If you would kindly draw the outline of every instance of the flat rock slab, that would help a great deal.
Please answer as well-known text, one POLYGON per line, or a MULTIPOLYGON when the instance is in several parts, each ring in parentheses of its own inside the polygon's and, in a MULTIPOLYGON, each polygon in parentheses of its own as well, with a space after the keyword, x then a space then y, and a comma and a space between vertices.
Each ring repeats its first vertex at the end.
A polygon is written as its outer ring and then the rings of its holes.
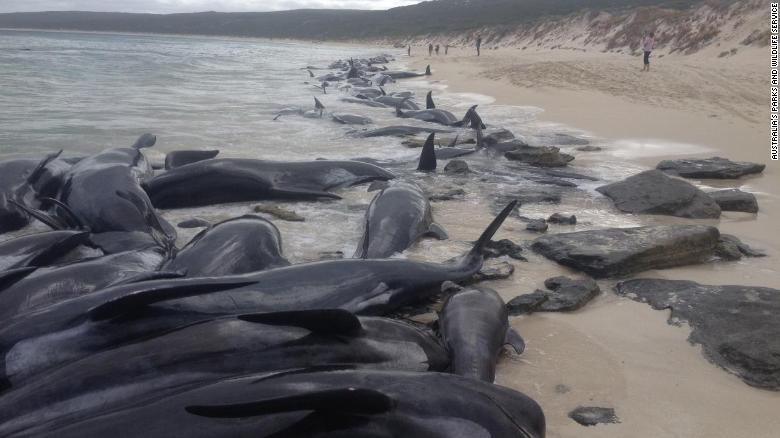
POLYGON ((749 385, 770 390, 780 390, 780 300, 780 290, 762 287, 729 285, 721 286, 702 285, 691 281, 651 279, 638 279, 619 283, 616 287, 617 294, 650 304, 656 310, 671 309, 670 324, 688 323, 692 330, 688 340, 694 344, 701 344, 706 357, 725 370, 738 376, 749 385))
POLYGON ((542 146, 538 147, 528 146, 521 146, 505 153, 505 157, 510 160, 523 162, 533 166, 544 167, 565 167, 570 161, 575 160, 573 156, 566 154, 560 153, 559 148, 550 146, 542 146))
POLYGON ((527 222, 526 229, 528 231, 541 233, 545 233, 549 227, 546 220, 542 219, 534 219, 536 220, 531 220, 527 222))
POLYGON ((759 209, 755 195, 751 193, 745 192, 738 189, 729 189, 707 193, 720 207, 722 211, 732 211, 753 213, 757 213, 759 209))
POLYGON ((508 239, 503 239, 498 241, 491 241, 486 244, 483 250, 483 254, 485 258, 495 258, 503 256, 507 256, 513 259, 523 261, 528 261, 523 255, 523 248, 508 239))
POLYGON ((453 175, 454 174, 466 174, 470 172, 469 166, 465 161, 461 160, 452 160, 447 163, 444 169, 444 173, 453 175))
POLYGON ((472 283, 491 280, 497 280, 509 278, 514 272, 515 269, 513 264, 503 261, 499 262, 491 261, 486 261, 481 270, 472 277, 469 282, 472 283))
POLYGON ((700 225, 667 225, 629 228, 616 228, 549 235, 535 239, 532 245, 533 250, 558 263, 587 273, 595 278, 616 277, 625 276, 652 269, 661 269, 705 262, 712 258, 719 243, 720 232, 715 227, 700 225))
POLYGON ((622 181, 598 187, 597 191, 612 199, 616 207, 623 212, 639 214, 648 214, 667 215, 688 218, 720 218, 721 210, 717 203, 707 194, 686 181, 670 177, 658 170, 650 170, 632 176, 622 181))
POLYGON ((574 225, 578 222, 575 215, 567 215, 560 213, 553 213, 547 220, 547 222, 552 223, 564 225, 574 225))
POLYGON ((511 315, 529 314, 536 312, 559 312, 574 311, 583 307, 600 293, 600 289, 597 283, 591 279, 573 279, 562 276, 546 279, 545 286, 548 290, 542 290, 538 289, 532 293, 518 296, 507 303, 507 309, 511 315))
POLYGON ((584 426, 594 426, 598 424, 611 424, 620 423, 619 417, 617 417, 613 408, 593 407, 584 407, 580 406, 569 413, 569 417, 576 422, 584 426))
POLYGON ((719 157, 714 157, 706 159, 689 159, 667 160, 661 161, 656 168, 665 172, 687 178, 716 179, 735 179, 747 175, 761 173, 765 169, 765 165, 756 163, 746 162, 737 162, 719 157))

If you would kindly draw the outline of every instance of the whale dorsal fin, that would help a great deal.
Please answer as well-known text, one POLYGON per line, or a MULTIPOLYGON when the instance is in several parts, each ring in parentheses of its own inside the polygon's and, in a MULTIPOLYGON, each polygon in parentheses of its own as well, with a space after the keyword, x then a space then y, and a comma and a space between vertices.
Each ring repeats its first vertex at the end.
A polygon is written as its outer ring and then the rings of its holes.
POLYGON ((323 334, 327 334, 348 335, 356 333, 363 328, 358 318, 352 313, 342 309, 319 309, 317 310, 285 311, 279 312, 246 314, 238 316, 238 319, 249 322, 264 324, 268 325, 301 327, 316 333, 323 334))
POLYGON ((205 405, 187 406, 186 411, 194 415, 212 418, 238 418, 251 417, 291 411, 307 411, 326 412, 335 414, 372 415, 383 413, 392 409, 395 403, 390 397, 376 390, 348 387, 344 387, 283 397, 271 398, 245 403, 209 406, 205 405))
POLYGON ((426 96, 426 109, 435 109, 436 107, 432 98, 432 91, 429 91, 426 96))
POLYGON ((426 140, 421 153, 419 161, 417 170, 422 171, 436 171, 437 164, 434 146, 435 133, 431 133, 426 140))
POLYGON ((449 238, 448 234, 444 228, 440 225, 434 222, 430 226, 428 230, 425 234, 428 236, 433 237, 439 240, 445 240, 449 238))

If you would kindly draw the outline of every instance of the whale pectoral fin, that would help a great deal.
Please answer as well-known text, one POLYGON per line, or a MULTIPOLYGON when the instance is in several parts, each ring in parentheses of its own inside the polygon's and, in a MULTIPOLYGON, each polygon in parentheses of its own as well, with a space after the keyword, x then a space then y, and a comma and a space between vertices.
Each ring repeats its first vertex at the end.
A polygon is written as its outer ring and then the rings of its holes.
POLYGON ((311 411, 336 414, 359 415, 373 415, 387 412, 395 406, 395 402, 387 395, 375 390, 350 387, 346 387, 319 391, 314 391, 297 395, 263 399, 246 403, 219 405, 202 405, 188 406, 184 409, 191 414, 203 417, 214 418, 239 418, 260 416, 284 412, 301 411, 311 411))
POLYGON ((186 270, 179 270, 177 271, 158 271, 144 272, 128 277, 120 279, 107 285, 106 287, 111 287, 126 284, 138 283, 146 281, 166 279, 182 278, 186 276, 186 270))
POLYGON ((238 316, 238 319, 249 322, 264 324, 269 325, 302 327, 312 332, 324 334, 351 335, 361 330, 362 326, 358 318, 348 311, 341 309, 321 309, 317 310, 287 311, 279 312, 246 314, 238 316))
POLYGON ((510 327, 507 330, 505 335, 504 344, 512 347, 517 354, 521 354, 525 349, 525 343, 523 339, 514 329, 510 327))
POLYGON ((444 228, 440 225, 434 222, 430 226, 428 230, 425 234, 428 236, 433 237, 439 240, 446 240, 449 238, 448 234, 444 228))
POLYGON ((69 225, 59 218, 46 212, 26 206, 13 199, 8 199, 8 201, 18 209, 53 229, 54 230, 64 230, 69 229, 69 225))
POLYGON ((386 283, 382 282, 377 285, 372 291, 365 295, 357 297, 342 307, 343 308, 349 309, 356 314, 362 314, 373 313, 372 308, 376 306, 386 306, 394 294, 400 290, 398 289, 391 289, 386 283))

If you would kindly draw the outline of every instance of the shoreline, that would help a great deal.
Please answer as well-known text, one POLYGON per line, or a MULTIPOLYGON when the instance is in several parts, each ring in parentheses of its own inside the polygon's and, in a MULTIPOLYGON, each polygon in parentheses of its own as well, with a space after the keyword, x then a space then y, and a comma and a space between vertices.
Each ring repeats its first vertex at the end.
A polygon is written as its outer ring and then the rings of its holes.
MULTIPOLYGON (((774 220, 780 212, 780 174, 769 158, 768 130, 760 122, 769 119, 752 96, 734 99, 735 107, 712 106, 700 112, 701 102, 714 102, 730 94, 728 88, 751 88, 760 74, 757 54, 743 56, 746 62, 733 66, 696 56, 675 56, 653 61, 657 71, 641 77, 641 59, 604 53, 524 52, 509 49, 484 52, 479 58, 461 49, 450 49, 450 56, 399 58, 417 72, 430 63, 434 74, 425 80, 446 86, 450 93, 479 93, 495 98, 495 105, 535 106, 543 110, 536 120, 592 133, 592 144, 604 147, 602 152, 577 154, 574 163, 586 167, 595 161, 610 160, 649 169, 665 158, 721 156, 735 160, 767 163, 763 176, 738 180, 688 181, 706 189, 738 187, 756 194, 761 209, 757 215, 727 212, 718 220, 690 220, 661 216, 635 216, 642 225, 673 223, 702 223, 714 226, 768 252, 768 257, 732 263, 715 263, 644 272, 635 277, 691 280, 704 284, 732 284, 778 287, 774 258, 780 256, 780 241, 774 220), (699 94, 686 77, 673 84, 680 70, 695 74, 715 73, 743 78, 743 83, 702 84, 699 94), (644 79, 654 85, 667 82, 680 89, 693 88, 685 98, 675 99, 672 93, 637 93, 636 98, 625 93, 644 79), (552 74, 550 68, 572 68, 573 81, 552 74), (619 75, 607 74, 614 68, 619 75)), ((669 324, 670 311, 656 311, 648 305, 621 298, 612 291, 615 281, 599 281, 602 293, 582 309, 571 313, 544 313, 512 318, 510 323, 527 341, 527 350, 520 356, 504 356, 500 362, 496 382, 525 392, 538 401, 546 412, 549 438, 700 437, 771 436, 780 425, 774 413, 780 408, 780 393, 753 388, 706 359, 700 346, 689 343, 690 327, 669 324), (613 407, 621 423, 583 428, 567 416, 577 406, 613 407)), ((510 279, 487 283, 507 300, 541 286, 545 278, 556 275, 583 276, 529 252, 530 264, 520 264, 510 279)), ((436 206, 436 218, 453 217, 460 206, 436 206)), ((533 238, 509 227, 498 238, 533 238)), ((607 227, 594 221, 576 230, 607 227)), ((456 229, 460 225, 444 221, 444 227, 456 229)))

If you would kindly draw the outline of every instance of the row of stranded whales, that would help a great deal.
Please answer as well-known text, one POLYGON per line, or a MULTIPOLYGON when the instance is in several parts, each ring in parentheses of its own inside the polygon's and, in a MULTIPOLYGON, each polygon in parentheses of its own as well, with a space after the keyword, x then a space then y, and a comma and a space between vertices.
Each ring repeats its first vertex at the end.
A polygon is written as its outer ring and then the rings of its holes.
POLYGON ((514 390, 455 375, 427 372, 315 368, 283 372, 254 374, 207 384, 113 413, 88 419, 53 430, 42 427, 34 430, 36 436, 44 437, 123 436, 169 437, 174 429, 178 435, 195 438, 221 436, 284 437, 391 437, 469 438, 480 437, 505 438, 543 438, 545 434, 545 417, 539 405, 527 396, 514 390))
POLYGON ((219 316, 249 313, 305 310, 342 309, 358 315, 379 315, 386 314, 406 304, 424 299, 446 281, 459 282, 470 278, 482 268, 484 247, 516 206, 514 200, 491 222, 469 252, 455 261, 443 264, 429 263, 400 259, 342 259, 300 264, 241 275, 195 278, 175 278, 138 282, 106 288, 58 302, 33 311, 19 313, 0 321, 0 356, 5 358, 0 369, 0 388, 13 388, 13 379, 8 370, 25 369, 29 373, 37 373, 127 342, 147 338, 184 325, 193 324, 219 316))
MULTIPOLYGON (((109 149, 93 156, 66 160, 55 157, 41 163, 54 182, 48 196, 36 188, 11 203, 16 209, 53 227, 45 236, 18 238, 0 244, 0 326, 0 436, 220 436, 317 437, 321 436, 544 437, 544 416, 539 406, 523 394, 492 384, 499 350, 506 343, 522 351, 523 340, 509 328, 504 302, 490 289, 464 289, 448 298, 439 316, 438 334, 407 322, 378 317, 437 294, 443 281, 468 281, 482 266, 484 248, 518 203, 512 201, 499 213, 465 255, 441 264, 386 257, 403 252, 423 236, 446 238, 446 232, 433 221, 429 200, 418 184, 393 180, 396 175, 380 167, 359 161, 282 162, 215 158, 219 151, 174 151, 166 155, 165 171, 155 175, 141 150, 155 144, 155 136, 144 135, 130 148, 109 149), (270 221, 250 214, 214 223, 195 221, 189 225, 206 227, 179 251, 174 244, 176 233, 154 210, 256 200, 339 198, 331 190, 373 181, 385 184, 366 211, 362 238, 353 258, 291 265, 283 254, 281 233, 270 221), (104 224, 96 220, 102 206, 86 206, 79 200, 88 192, 87 179, 105 171, 107 185, 92 184, 98 202, 126 208, 127 220, 109 216, 104 224), (145 226, 128 226, 140 217, 145 226)), ((383 57, 334 63, 339 78, 368 100, 382 100, 398 107, 409 104, 411 93, 374 93, 373 78, 388 72, 383 57)), ((430 132, 416 169, 432 173, 438 159, 477 150, 434 146, 436 128, 400 127, 399 131, 430 132)), ((463 119, 450 125, 484 127, 473 106, 463 119)), ((361 116, 333 113, 334 120, 355 125, 361 116)), ((315 109, 302 113, 322 118, 325 108, 315 97, 315 109)), ((430 94, 422 118, 437 113, 430 94)))
POLYGON ((444 239, 448 238, 446 231, 433 221, 431 207, 428 198, 417 184, 407 182, 397 182, 381 190, 371 202, 365 216, 363 234, 353 257, 357 258, 372 259, 385 258, 397 253, 401 253, 422 237, 429 236, 444 239))
POLYGON ((318 199, 323 198, 340 199, 328 190, 356 185, 377 180, 387 180, 395 178, 393 174, 375 165, 353 161, 336 161, 322 160, 307 162, 282 162, 248 159, 222 159, 217 158, 190 164, 176 168, 145 181, 143 185, 152 203, 159 208, 176 208, 271 199, 318 199))
POLYGON ((127 343, 78 360, 36 377, 22 386, 0 397, 0 435, 25 433, 30 435, 74 425, 113 411, 147 403, 220 378, 285 369, 332 366, 349 363, 356 367, 418 371, 443 371, 449 363, 449 355, 432 334, 400 321, 375 317, 357 317, 344 310, 316 310, 272 313, 248 314, 218 318, 180 327, 141 343, 127 343), (107 400, 104 395, 121 392, 123 397, 107 400), (190 363, 184 358, 194 358, 190 363))

